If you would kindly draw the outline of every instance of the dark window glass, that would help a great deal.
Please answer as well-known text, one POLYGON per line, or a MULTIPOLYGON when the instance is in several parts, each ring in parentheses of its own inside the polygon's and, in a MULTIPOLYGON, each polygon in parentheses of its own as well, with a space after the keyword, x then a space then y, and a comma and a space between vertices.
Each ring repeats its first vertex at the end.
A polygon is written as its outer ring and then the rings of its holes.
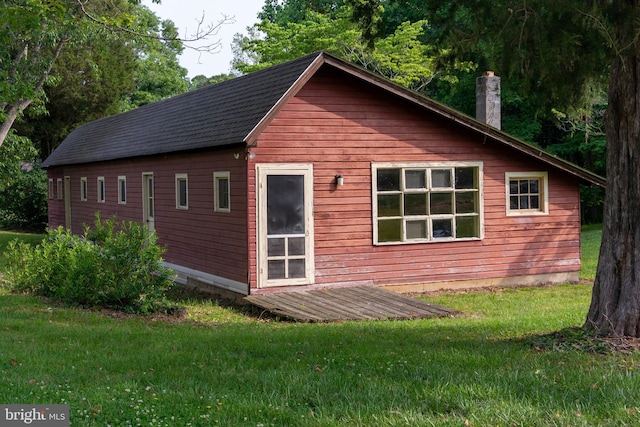
POLYGON ((430 214, 434 215, 437 214, 453 214, 452 193, 430 193, 430 214))
POLYGON ((304 176, 300 175, 268 175, 267 180, 267 232, 269 235, 278 234, 300 234, 305 232, 304 215, 304 176))
POLYGON ((285 238, 268 238, 268 256, 285 256, 285 238))
POLYGON ((470 167, 455 168, 455 189, 474 189, 477 187, 475 181, 475 168, 470 167))
POLYGON ((229 180, 226 178, 218 178, 218 209, 229 209, 229 180))
POLYGON ((178 183, 179 185, 179 206, 182 207, 186 207, 187 205, 187 180, 185 179, 179 179, 178 183))
POLYGON ((377 174, 377 191, 400 191, 400 169, 378 169, 377 174))
POLYGON ((397 216, 401 215, 401 194, 383 194, 378 196, 378 216, 381 217, 397 216))
POLYGON ((452 237, 452 223, 451 219, 436 219, 432 221, 433 231, 433 238, 445 238, 452 237))
POLYGON ((288 274, 288 278, 305 278, 305 259, 292 259, 288 261, 289 265, 288 274))
POLYGON ((410 193, 406 193, 404 197, 404 215, 427 215, 427 193, 420 193, 414 194, 410 193))

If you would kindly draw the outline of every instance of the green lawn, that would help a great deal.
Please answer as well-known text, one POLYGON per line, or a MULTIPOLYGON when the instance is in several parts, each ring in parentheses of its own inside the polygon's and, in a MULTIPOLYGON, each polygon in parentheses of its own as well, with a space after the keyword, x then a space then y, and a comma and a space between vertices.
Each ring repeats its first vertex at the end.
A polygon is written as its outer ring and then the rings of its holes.
POLYGON ((438 295, 426 299, 464 311, 465 316, 435 320, 350 322, 326 324, 303 324, 252 317, 232 308, 191 300, 186 303, 190 313, 188 322, 116 316, 62 307, 36 298, 5 294, 0 295, 0 403, 69 403, 73 426, 215 426, 619 426, 640 424, 640 353, 589 353, 567 345, 555 350, 544 349, 542 334, 582 325, 590 300, 590 286, 582 284, 438 295))
POLYGON ((602 226, 598 224, 596 225, 590 225, 582 227, 581 240, 581 245, 582 255, 581 259, 582 263, 582 267, 580 273, 580 279, 591 280, 595 279, 596 270, 600 244, 602 233, 602 226))

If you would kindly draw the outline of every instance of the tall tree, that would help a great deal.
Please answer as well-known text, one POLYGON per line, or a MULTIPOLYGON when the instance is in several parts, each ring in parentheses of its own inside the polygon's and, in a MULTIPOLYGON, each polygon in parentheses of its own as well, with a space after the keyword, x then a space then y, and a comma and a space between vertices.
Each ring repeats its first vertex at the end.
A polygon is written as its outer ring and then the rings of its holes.
MULTIPOLYGON (((106 33, 113 34, 129 34, 129 38, 123 36, 123 43, 127 43, 135 36, 164 39, 163 35, 152 33, 138 33, 136 26, 136 6, 140 5, 140 0, 100 0, 88 2, 79 0, 0 0, 0 144, 1 146, 16 120, 28 106, 43 99, 45 85, 52 82, 52 70, 64 49, 71 49, 88 38, 99 38, 106 33)), ((191 40, 181 40, 171 36, 169 41, 190 43, 197 50, 215 51, 220 42, 201 45, 229 19, 225 18, 215 24, 201 25, 191 40)))
POLYGON ((41 158, 46 158, 69 133, 74 128, 89 121, 120 112, 120 99, 123 95, 133 92, 137 58, 133 50, 116 38, 103 37, 99 39, 89 38, 75 45, 73 51, 64 50, 51 71, 56 80, 55 84, 46 85, 43 91, 45 110, 30 108, 22 118, 17 121, 14 127, 18 134, 29 137, 39 149, 41 158))
MULTIPOLYGON (((451 25, 442 25, 440 37, 462 55, 471 46, 482 49, 493 64, 499 66, 505 78, 518 80, 524 93, 534 94, 546 102, 546 109, 589 104, 594 89, 607 84, 608 90, 605 123, 607 146, 607 181, 602 242, 591 304, 584 325, 606 335, 640 337, 640 29, 640 0, 597 0, 586 2, 579 0, 497 0, 490 2, 475 0, 460 0, 447 3, 443 20, 451 25)), ((442 13, 442 3, 426 2, 442 13)))

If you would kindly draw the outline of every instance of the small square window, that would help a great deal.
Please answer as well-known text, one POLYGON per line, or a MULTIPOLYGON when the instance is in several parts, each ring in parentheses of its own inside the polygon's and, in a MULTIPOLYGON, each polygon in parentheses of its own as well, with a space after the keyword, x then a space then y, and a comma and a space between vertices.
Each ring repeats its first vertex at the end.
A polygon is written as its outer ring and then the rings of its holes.
POLYGON ((219 212, 230 212, 230 172, 214 172, 214 211, 219 212))
POLYGON ((80 195, 81 201, 87 201, 88 192, 87 185, 87 178, 85 177, 81 177, 80 180, 80 187, 81 185, 80 191, 80 195))
POLYGON ((176 209, 188 209, 188 178, 187 174, 175 174, 176 184, 176 209))
POLYGON ((121 204, 126 204, 126 177, 124 176, 119 176, 118 179, 118 203, 121 204))
POLYGON ((105 186, 105 178, 103 177, 98 177, 97 180, 97 201, 100 203, 104 203, 106 199, 105 186))
POLYGON ((547 172, 527 172, 519 173, 506 173, 505 177, 506 185, 506 200, 507 216, 526 215, 541 215, 548 214, 547 172))

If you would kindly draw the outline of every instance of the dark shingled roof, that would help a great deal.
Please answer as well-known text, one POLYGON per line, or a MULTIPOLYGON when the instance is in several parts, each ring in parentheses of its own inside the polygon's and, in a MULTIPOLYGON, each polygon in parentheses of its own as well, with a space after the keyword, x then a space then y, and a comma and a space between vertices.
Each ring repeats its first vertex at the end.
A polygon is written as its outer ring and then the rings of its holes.
POLYGON ((75 129, 43 163, 42 168, 55 166, 103 161, 132 157, 167 153, 243 143, 251 132, 294 84, 320 54, 316 53, 292 61, 176 96, 165 100, 145 105, 136 109, 88 123, 75 129))
POLYGON ((240 77, 193 91, 123 113, 88 123, 74 130, 42 164, 42 168, 111 160, 240 144, 250 144, 281 106, 324 64, 331 66, 410 102, 443 118, 478 133, 484 142, 493 141, 529 156, 572 175, 584 182, 604 187, 606 182, 604 178, 590 172, 435 101, 324 52, 316 52, 289 62, 277 65, 240 77))

